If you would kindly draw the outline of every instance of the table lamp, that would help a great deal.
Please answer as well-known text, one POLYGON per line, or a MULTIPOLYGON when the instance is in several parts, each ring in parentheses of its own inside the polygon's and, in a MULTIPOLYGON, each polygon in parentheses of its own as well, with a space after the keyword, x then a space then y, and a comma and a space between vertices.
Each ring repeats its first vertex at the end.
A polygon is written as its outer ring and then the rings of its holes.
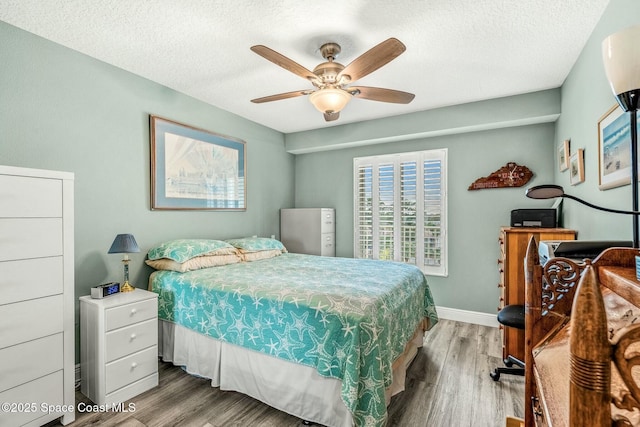
MULTIPOLYGON (((591 208, 611 213, 630 215, 632 215, 637 219, 640 215, 640 211, 628 211, 609 208, 596 205, 574 196, 565 193, 562 186, 549 184, 541 185, 528 188, 525 193, 526 197, 534 199, 541 199, 564 198, 570 199, 578 202, 591 208)), ((634 248, 638 248, 638 241, 634 238, 633 245, 634 248)))
POLYGON ((133 235, 131 234, 118 234, 115 238, 108 252, 109 253, 125 253, 124 257, 122 261, 124 265, 124 282, 121 288, 121 292, 128 292, 136 290, 129 282, 129 260, 128 253, 138 253, 140 250, 133 235))

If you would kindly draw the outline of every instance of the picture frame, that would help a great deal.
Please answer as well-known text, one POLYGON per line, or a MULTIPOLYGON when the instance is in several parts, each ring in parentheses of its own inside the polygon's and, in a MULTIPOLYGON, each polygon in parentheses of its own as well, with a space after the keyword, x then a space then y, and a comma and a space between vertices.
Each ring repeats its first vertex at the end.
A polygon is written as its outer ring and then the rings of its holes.
POLYGON ((219 134, 150 114, 151 197, 151 210, 221 210, 246 211, 246 143, 239 139, 219 134))
POLYGON ((560 145, 558 150, 559 168, 560 172, 569 169, 570 149, 570 140, 568 139, 563 141, 560 145))
POLYGON ((599 190, 605 190, 630 184, 631 180, 630 131, 630 121, 628 116, 617 103, 612 107, 599 119, 598 126, 599 190))
POLYGON ((584 162, 584 149, 578 149, 577 152, 572 155, 569 160, 570 180, 571 185, 576 185, 585 181, 584 162))

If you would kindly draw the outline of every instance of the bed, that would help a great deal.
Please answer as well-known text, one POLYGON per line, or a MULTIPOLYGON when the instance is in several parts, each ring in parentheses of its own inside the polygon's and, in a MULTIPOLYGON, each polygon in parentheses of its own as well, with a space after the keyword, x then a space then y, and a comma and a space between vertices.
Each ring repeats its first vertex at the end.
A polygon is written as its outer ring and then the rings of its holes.
POLYGON ((344 258, 333 258, 289 253, 276 239, 244 238, 211 245, 211 241, 185 240, 163 243, 149 252, 148 264, 157 269, 150 277, 148 289, 159 294, 159 352, 162 359, 184 367, 190 373, 210 378, 213 386, 245 393, 283 411, 312 422, 335 427, 384 425, 387 405, 391 395, 403 390, 405 369, 422 343, 424 331, 433 326, 438 320, 432 296, 422 272, 414 266, 392 262, 344 258))

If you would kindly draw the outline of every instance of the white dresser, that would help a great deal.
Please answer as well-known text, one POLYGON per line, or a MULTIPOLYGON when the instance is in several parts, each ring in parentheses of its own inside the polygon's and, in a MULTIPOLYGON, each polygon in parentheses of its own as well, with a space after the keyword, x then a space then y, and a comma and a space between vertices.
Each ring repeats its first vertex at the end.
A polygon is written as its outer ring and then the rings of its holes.
POLYGON ((280 239, 289 252, 326 256, 335 256, 335 209, 331 208, 294 208, 292 209, 281 209, 280 214, 280 239))
POLYGON ((136 287, 135 291, 116 294, 100 299, 94 299, 89 296, 80 297, 81 392, 97 404, 110 406, 127 400, 158 385, 158 351, 157 294, 136 287))
POLYGON ((59 418, 64 426, 75 420, 74 279, 74 240, 73 173, 0 166, 0 401, 3 405, 0 415, 0 426, 39 426, 59 418))

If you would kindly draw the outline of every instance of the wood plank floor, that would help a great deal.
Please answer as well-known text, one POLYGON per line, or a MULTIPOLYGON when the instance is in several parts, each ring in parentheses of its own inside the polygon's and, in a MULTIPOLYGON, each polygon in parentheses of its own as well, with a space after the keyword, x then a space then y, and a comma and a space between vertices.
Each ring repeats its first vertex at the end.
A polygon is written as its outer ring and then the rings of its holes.
MULTIPOLYGON (((507 416, 523 417, 524 393, 524 377, 505 375, 496 383, 488 375, 495 367, 502 365, 499 329, 441 319, 438 324, 425 335, 425 345, 419 352, 407 373, 406 390, 393 398, 388 409, 389 415, 387 426, 415 427, 503 427, 507 416)), ((76 427, 95 426, 154 427, 177 426, 202 427, 234 427, 239 426, 290 427, 303 425, 301 420, 272 408, 254 399, 235 392, 227 392, 211 387, 209 380, 190 376, 177 367, 161 362, 159 366, 160 378, 159 386, 129 401, 135 405, 135 411, 126 413, 76 413, 76 421, 69 426, 76 427)), ((77 401, 89 402, 82 394, 77 393, 77 401)), ((50 423, 48 427, 59 427, 59 423, 50 423)))

